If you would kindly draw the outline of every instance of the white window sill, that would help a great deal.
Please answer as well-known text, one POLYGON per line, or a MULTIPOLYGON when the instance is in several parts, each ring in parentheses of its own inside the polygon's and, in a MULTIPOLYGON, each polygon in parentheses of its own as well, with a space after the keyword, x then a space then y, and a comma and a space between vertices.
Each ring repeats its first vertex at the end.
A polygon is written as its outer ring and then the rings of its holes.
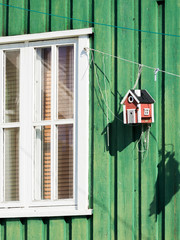
POLYGON ((0 218, 15 218, 34 217, 49 217, 76 216, 85 216, 92 215, 93 211, 92 209, 78 210, 73 209, 69 210, 65 210, 65 209, 51 207, 47 208, 41 207, 37 207, 39 208, 19 208, 13 209, 15 208, 7 209, 0 209, 0 218))

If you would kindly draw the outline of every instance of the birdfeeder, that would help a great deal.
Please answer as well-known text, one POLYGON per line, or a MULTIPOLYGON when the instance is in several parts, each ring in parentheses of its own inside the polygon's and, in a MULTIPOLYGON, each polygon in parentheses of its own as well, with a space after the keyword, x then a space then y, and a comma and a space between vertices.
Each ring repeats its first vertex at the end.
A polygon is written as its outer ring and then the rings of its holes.
POLYGON ((121 102, 122 105, 123 103, 123 120, 124 124, 128 124, 147 123, 153 123, 154 121, 154 100, 149 93, 145 90, 141 90, 137 89, 138 90, 129 90, 121 102))

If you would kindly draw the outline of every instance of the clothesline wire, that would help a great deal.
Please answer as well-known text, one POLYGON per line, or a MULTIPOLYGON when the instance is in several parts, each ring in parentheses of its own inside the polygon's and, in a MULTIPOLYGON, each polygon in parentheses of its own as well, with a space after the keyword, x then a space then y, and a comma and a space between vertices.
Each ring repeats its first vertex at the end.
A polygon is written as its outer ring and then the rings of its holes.
MULTIPOLYGON (((144 68, 146 68, 151 69, 155 71, 157 68, 158 67, 152 67, 147 65, 141 64, 137 62, 127 59, 113 55, 109 54, 105 52, 103 52, 99 50, 91 48, 85 48, 85 50, 88 50, 100 53, 104 55, 106 55, 114 58, 119 59, 123 61, 125 61, 133 64, 140 65, 144 68)), ((180 75, 175 74, 164 70, 158 69, 158 71, 163 73, 177 77, 179 77, 180 79, 180 75)))
POLYGON ((49 16, 56 17, 58 18, 71 20, 81 22, 97 25, 102 26, 109 27, 113 28, 126 30, 139 32, 146 33, 154 34, 158 35, 174 37, 180 37, 180 35, 174 34, 170 34, 166 33, 156 32, 145 30, 137 29, 126 27, 119 26, 103 23, 91 21, 82 19, 78 19, 76 18, 63 16, 55 14, 43 12, 35 10, 33 10, 26 8, 19 7, 12 5, 1 3, 0 4, 2 6, 4 6, 20 10, 23 10, 29 12, 41 14, 49 16))
MULTIPOLYGON (((118 117, 110 108, 108 105, 107 91, 106 87, 105 78, 105 72, 104 73, 104 78, 105 90, 106 98, 104 95, 100 85, 99 79, 96 68, 94 59, 93 50, 91 53, 91 61, 89 63, 89 68, 92 62, 93 64, 93 65, 97 82, 98 84, 99 90, 101 94, 102 100, 103 100, 105 105, 107 108, 107 141, 108 147, 109 145, 109 128, 108 121, 109 117, 108 115, 108 111, 110 111, 113 116, 122 123, 123 123, 123 120, 118 117)), ((149 146, 149 139, 150 125, 149 125, 145 133, 145 138, 146 146, 144 150, 140 150, 138 146, 139 142, 142 141, 143 133, 144 133, 143 129, 143 125, 140 137, 136 144, 136 145, 138 152, 142 153, 147 152, 148 154, 149 146)), ((103 56, 103 64, 104 72, 105 70, 104 54, 103 56)), ((134 126, 133 124, 129 124, 129 126, 134 126)), ((139 125, 138 123, 137 125, 139 125)))
MULTIPOLYGON (((92 58, 90 63, 89 64, 90 67, 91 63, 93 63, 94 70, 98 86, 102 99, 105 105, 109 111, 110 113, 111 111, 112 116, 113 116, 122 123, 123 123, 123 120, 121 119, 115 114, 114 113, 108 105, 108 103, 107 103, 101 87, 100 85, 99 78, 97 72, 96 66, 95 64, 93 52, 91 52, 91 58, 92 58)), ((129 126, 134 126, 133 124, 129 124, 129 126)), ((139 125, 138 123, 137 125, 139 125)))

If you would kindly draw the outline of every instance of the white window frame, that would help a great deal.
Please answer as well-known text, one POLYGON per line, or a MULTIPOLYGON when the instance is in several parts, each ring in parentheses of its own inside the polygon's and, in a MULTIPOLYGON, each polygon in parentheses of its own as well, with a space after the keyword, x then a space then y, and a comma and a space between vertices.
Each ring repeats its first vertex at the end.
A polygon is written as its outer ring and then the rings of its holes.
MULTIPOLYGON (((3 123, 3 100, 0 101, 0 218, 27 217, 61 216, 88 215, 92 215, 92 209, 88 209, 88 172, 89 134, 89 58, 88 53, 83 49, 89 46, 89 35, 93 32, 92 28, 85 29, 62 31, 53 32, 5 37, 0 37, 0 79, 3 79, 3 51, 10 50, 20 49, 20 123, 3 123), (37 123, 33 122, 34 112, 33 108, 34 78, 34 47, 55 46, 59 45, 75 45, 75 101, 74 105, 76 110, 74 122, 76 149, 74 168, 75 199, 70 199, 53 201, 49 200, 32 201, 34 188, 33 166, 34 162, 33 145, 33 128, 37 123), (20 202, 3 202, 3 174, 3 129, 16 125, 20 127, 20 161, 19 165, 20 189, 20 202), (22 99, 29 99, 23 102, 22 99), (26 111, 26 115, 21 113, 26 111)), ((0 96, 3 96, 3 81, 0 81, 0 96)), ((52 66, 56 66, 56 61, 52 59, 52 66)), ((51 124, 51 121, 46 121, 46 125, 51 124)), ((52 81, 57 77, 52 75, 52 81)), ((52 158, 55 151, 53 149, 52 154, 52 158)), ((55 47, 51 49, 55 52, 55 47)), ((60 122, 57 119, 57 124, 60 122)), ((61 120, 62 122, 67 120, 61 120)))

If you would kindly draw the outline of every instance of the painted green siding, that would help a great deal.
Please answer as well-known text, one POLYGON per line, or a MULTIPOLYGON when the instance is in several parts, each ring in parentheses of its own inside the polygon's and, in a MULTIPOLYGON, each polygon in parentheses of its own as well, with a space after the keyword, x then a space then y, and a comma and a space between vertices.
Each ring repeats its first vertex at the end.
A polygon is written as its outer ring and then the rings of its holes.
MULTIPOLYGON (((157 83, 154 80, 154 71, 143 67, 139 87, 147 89, 156 101, 155 106, 155 123, 151 126, 149 150, 145 154, 138 151, 137 144, 141 131, 141 126, 125 126, 122 122, 122 108, 120 104, 122 98, 129 89, 133 86, 137 76, 138 66, 97 53, 93 53, 95 66, 90 67, 90 104, 89 181, 89 198, 90 208, 93 208, 93 215, 89 217, 34 218, 24 219, 0 219, 0 240, 92 240, 103 240, 158 239, 176 240, 180 239, 180 172, 179 168, 180 156, 180 120, 180 78, 166 74, 158 73, 157 83), (107 126, 109 126, 109 145, 107 138, 107 126), (102 89, 103 97, 99 88, 99 83, 102 89)), ((175 73, 180 75, 180 38, 116 28, 93 24, 95 22, 155 32, 164 32, 168 34, 180 35, 180 5, 179 0, 168 0, 162 1, 150 0, 37 0, 0 0, 0 3, 8 4, 18 7, 33 10, 32 12, 0 5, 0 36, 83 28, 94 27, 94 33, 91 37, 91 47, 96 49, 134 61, 175 73), (77 21, 70 18, 85 20, 92 23, 77 21), (68 18, 57 17, 53 15, 63 16, 68 18)))

